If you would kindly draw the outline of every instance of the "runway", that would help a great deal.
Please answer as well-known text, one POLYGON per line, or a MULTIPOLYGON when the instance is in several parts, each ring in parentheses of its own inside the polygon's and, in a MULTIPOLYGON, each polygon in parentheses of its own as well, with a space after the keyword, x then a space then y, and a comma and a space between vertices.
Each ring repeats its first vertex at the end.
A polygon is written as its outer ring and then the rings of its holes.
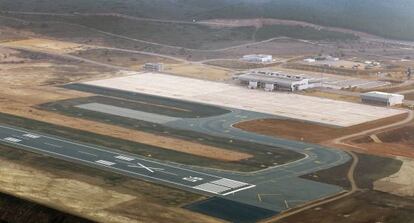
POLYGON ((225 196, 255 187, 254 185, 239 181, 229 179, 184 168, 155 161, 148 158, 144 158, 107 148, 102 148, 69 141, 55 137, 45 135, 23 130, 7 126, 0 126, 0 141, 5 144, 32 152, 43 154, 70 161, 84 164, 98 168, 107 170, 138 178, 143 178, 154 182, 172 185, 200 193, 206 193, 209 195, 220 195, 225 196))

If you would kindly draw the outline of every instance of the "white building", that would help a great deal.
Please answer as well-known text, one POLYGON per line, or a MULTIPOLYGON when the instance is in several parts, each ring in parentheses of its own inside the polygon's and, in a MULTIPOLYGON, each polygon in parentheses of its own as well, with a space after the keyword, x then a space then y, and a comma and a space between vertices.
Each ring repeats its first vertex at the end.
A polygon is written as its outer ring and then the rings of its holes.
POLYGON ((253 63, 269 63, 273 62, 273 58, 272 55, 257 54, 253 54, 251 55, 247 55, 243 56, 242 60, 245 61, 253 63))
POLYGON ((262 88, 267 91, 281 90, 288 91, 295 91, 304 90, 310 88, 309 79, 301 75, 294 75, 277 72, 254 71, 254 72, 243 74, 236 77, 241 83, 247 85, 251 89, 262 88))
POLYGON ((404 95, 388 93, 383 92, 373 91, 374 92, 370 92, 361 94, 361 99, 363 103, 375 104, 379 105, 392 106, 400 104, 402 104, 404 100, 404 95))
POLYGON ((143 68, 145 69, 143 70, 150 71, 155 71, 160 72, 164 70, 164 65, 161 63, 147 63, 145 64, 144 64, 143 68))
POLYGON ((311 63, 315 63, 316 61, 316 59, 312 58, 311 58, 304 59, 304 62, 311 63))

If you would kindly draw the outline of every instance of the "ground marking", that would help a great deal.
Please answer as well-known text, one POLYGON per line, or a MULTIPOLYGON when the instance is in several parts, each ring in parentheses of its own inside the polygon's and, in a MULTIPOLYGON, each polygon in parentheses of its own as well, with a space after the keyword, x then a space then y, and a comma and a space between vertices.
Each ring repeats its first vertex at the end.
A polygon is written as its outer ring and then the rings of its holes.
POLYGON ((152 173, 156 172, 153 170, 164 170, 160 168, 148 167, 140 163, 137 163, 137 165, 127 165, 130 167, 138 168, 142 168, 147 170, 152 173))
POLYGON ((88 155, 97 157, 98 155, 86 152, 82 151, 78 151, 78 153, 80 153, 88 155))
POLYGON ((108 161, 103 160, 99 160, 94 162, 105 165, 110 166, 114 165, 115 163, 108 161))
POLYGON ((43 142, 43 144, 54 147, 61 148, 62 148, 62 146, 50 143, 45 142, 44 144, 43 142))
POLYGON ((129 157, 121 155, 114 157, 121 160, 129 161, 132 161, 136 159, 129 157))
POLYGON ((4 138, 4 140, 16 143, 23 141, 21 140, 16 138, 10 137, 6 137, 8 138, 4 138))
POLYGON ((36 139, 40 138, 40 136, 32 134, 28 133, 30 134, 24 134, 23 136, 30 138, 36 139))

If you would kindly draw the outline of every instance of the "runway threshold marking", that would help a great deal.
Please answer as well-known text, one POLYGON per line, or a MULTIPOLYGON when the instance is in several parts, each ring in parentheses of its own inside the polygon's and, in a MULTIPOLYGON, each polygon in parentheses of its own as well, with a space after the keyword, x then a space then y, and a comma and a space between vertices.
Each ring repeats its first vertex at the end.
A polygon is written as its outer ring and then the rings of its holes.
POLYGON ((225 196, 231 194, 233 194, 240 191, 249 189, 254 187, 257 185, 253 185, 246 183, 238 181, 237 181, 224 178, 218 180, 212 181, 198 185, 192 188, 208 192, 225 196))

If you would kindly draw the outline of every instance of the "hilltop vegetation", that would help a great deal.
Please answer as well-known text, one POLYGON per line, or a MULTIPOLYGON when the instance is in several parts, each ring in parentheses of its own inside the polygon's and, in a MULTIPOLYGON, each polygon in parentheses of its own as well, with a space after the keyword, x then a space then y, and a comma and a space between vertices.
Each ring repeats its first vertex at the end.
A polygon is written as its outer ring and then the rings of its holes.
POLYGON ((414 40, 414 1, 410 0, 334 0, 259 0, 140 0, 73 0, 69 1, 63 0, 0 0, 0 9, 5 10, 51 12, 117 12, 142 17, 190 20, 194 19, 231 18, 256 18, 261 17, 304 21, 322 25, 347 28, 366 32, 389 38, 408 40, 414 40))

